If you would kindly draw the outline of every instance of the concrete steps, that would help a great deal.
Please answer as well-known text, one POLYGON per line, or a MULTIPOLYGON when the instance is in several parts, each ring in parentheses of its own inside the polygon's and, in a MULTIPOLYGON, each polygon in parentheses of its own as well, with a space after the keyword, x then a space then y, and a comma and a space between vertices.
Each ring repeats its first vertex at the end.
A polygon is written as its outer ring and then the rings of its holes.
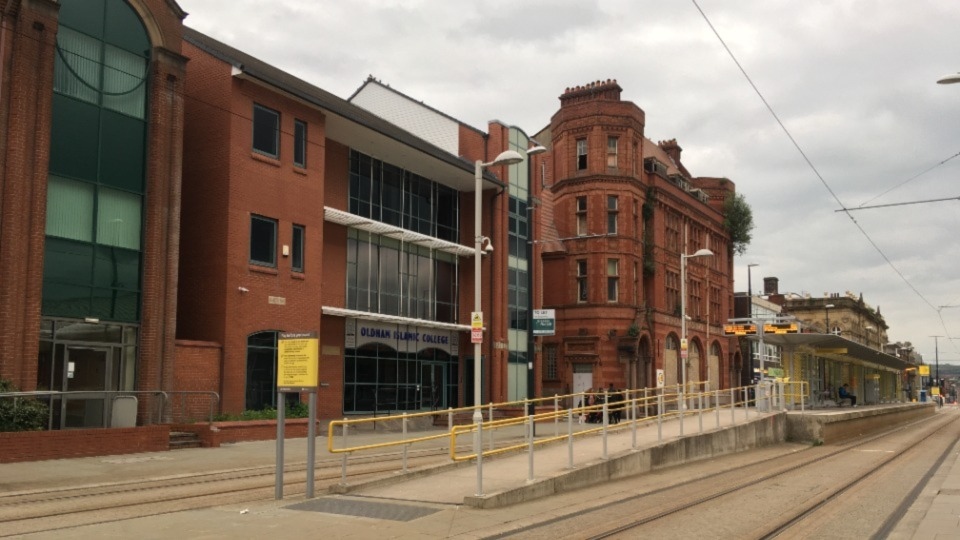
POLYGON ((174 450, 188 448, 198 448, 202 446, 199 438, 197 434, 187 432, 171 431, 170 436, 169 449, 174 450))

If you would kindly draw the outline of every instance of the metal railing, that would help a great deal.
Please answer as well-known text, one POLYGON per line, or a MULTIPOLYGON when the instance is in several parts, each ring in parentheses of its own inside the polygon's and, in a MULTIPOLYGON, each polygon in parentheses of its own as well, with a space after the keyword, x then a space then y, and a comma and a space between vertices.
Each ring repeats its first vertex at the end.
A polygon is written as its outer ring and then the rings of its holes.
MULTIPOLYGON (((347 470, 349 457, 360 452, 401 447, 402 471, 407 472, 408 451, 411 445, 449 438, 450 459, 455 462, 475 459, 527 449, 532 453, 535 447, 566 440, 571 461, 575 439, 593 435, 603 435, 604 457, 607 453, 606 436, 619 430, 632 429, 632 446, 636 447, 636 432, 639 426, 657 424, 658 440, 663 438, 663 422, 673 419, 697 416, 699 431, 703 433, 705 416, 714 415, 717 429, 720 425, 721 411, 729 410, 733 424, 737 423, 738 409, 742 411, 744 420, 750 419, 752 401, 747 387, 705 391, 709 383, 688 383, 687 391, 681 394, 679 385, 663 388, 650 388, 609 392, 579 393, 483 405, 483 418, 479 424, 469 423, 454 425, 456 414, 474 413, 474 406, 446 409, 447 429, 441 432, 411 437, 408 428, 411 420, 427 416, 436 418, 440 412, 428 411, 387 417, 332 420, 328 427, 328 452, 342 455, 341 485, 346 485, 347 470), (398 419, 403 427, 400 439, 372 443, 351 445, 351 430, 361 430, 364 425, 398 419), (497 412, 527 411, 530 404, 548 411, 496 419, 497 412), (534 426, 546 425, 554 424, 554 434, 534 439, 534 426), (472 444, 459 444, 461 437, 472 435, 480 430, 481 449, 472 444), (619 413, 624 419, 623 423, 610 424, 613 413, 619 413), (596 400, 593 404, 583 405, 586 397, 596 400), (587 420, 598 419, 597 426, 587 420), (561 434, 561 423, 567 427, 561 434), (616 396, 622 399, 609 399, 616 396)), ((682 437, 684 422, 679 422, 682 437)))
POLYGON ((202 407, 207 409, 207 421, 211 424, 219 404, 219 394, 212 391, 128 391, 124 390, 90 391, 33 391, 0 393, 0 399, 14 399, 14 409, 21 400, 30 399, 45 402, 49 409, 47 429, 54 430, 53 421, 55 416, 53 403, 58 400, 61 404, 64 400, 101 400, 145 396, 153 399, 144 400, 145 424, 187 422, 196 420, 188 411, 188 399, 199 397, 205 398, 207 405, 202 407), (171 398, 180 396, 179 420, 178 413, 175 407, 177 402, 171 398))

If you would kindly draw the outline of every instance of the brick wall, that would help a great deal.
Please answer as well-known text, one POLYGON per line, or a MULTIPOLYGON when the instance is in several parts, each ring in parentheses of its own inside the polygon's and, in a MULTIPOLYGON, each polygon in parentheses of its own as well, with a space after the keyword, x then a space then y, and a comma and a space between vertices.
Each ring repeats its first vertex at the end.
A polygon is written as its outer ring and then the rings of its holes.
POLYGON ((170 425, 153 425, 133 428, 83 429, 30 432, 0 432, 0 463, 10 463, 81 457, 163 451, 168 450, 170 425))
MULTIPOLYGON (((189 56, 187 98, 190 110, 185 153, 186 173, 184 195, 182 258, 180 280, 182 284, 179 337, 223 344, 222 412, 237 413, 245 409, 247 342, 251 334, 267 331, 319 331, 322 283, 333 283, 324 275, 323 226, 325 155, 325 120, 322 113, 269 87, 231 75, 231 66, 186 43, 183 51, 189 56), (280 137, 279 158, 271 158, 252 151, 254 103, 280 112, 280 137), (250 222, 253 214, 277 220, 276 266, 267 267, 250 264, 250 222), (283 254, 283 246, 292 246, 292 225, 305 226, 304 272, 293 272, 290 257, 283 254), (294 120, 307 122, 306 169, 293 166, 294 120), (203 119, 213 119, 215 128, 204 125, 203 119), (214 163, 205 163, 210 155, 214 163)), ((344 174, 338 181, 347 182, 344 174)))

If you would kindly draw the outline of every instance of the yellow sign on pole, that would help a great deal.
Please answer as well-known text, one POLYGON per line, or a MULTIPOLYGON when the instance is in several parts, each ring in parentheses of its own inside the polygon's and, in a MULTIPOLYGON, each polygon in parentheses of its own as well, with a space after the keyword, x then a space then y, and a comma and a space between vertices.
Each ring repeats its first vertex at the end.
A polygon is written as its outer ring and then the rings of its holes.
POLYGON ((921 376, 929 376, 930 374, 930 366, 928 365, 920 365, 919 367, 918 374, 921 376))
POLYGON ((299 333, 280 333, 278 341, 278 359, 277 382, 278 392, 302 392, 315 391, 318 385, 318 341, 316 332, 303 332, 299 333))
POLYGON ((474 330, 483 330, 483 316, 482 312, 471 312, 471 328, 474 330))

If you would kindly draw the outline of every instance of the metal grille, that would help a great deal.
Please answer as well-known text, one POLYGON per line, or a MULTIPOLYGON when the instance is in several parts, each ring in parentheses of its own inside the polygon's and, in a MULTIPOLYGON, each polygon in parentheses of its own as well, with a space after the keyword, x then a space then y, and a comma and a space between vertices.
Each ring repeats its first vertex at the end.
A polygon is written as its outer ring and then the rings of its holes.
POLYGON ((440 511, 439 509, 426 507, 361 500, 337 498, 322 498, 291 505, 288 509, 327 513, 396 521, 411 521, 440 511))

